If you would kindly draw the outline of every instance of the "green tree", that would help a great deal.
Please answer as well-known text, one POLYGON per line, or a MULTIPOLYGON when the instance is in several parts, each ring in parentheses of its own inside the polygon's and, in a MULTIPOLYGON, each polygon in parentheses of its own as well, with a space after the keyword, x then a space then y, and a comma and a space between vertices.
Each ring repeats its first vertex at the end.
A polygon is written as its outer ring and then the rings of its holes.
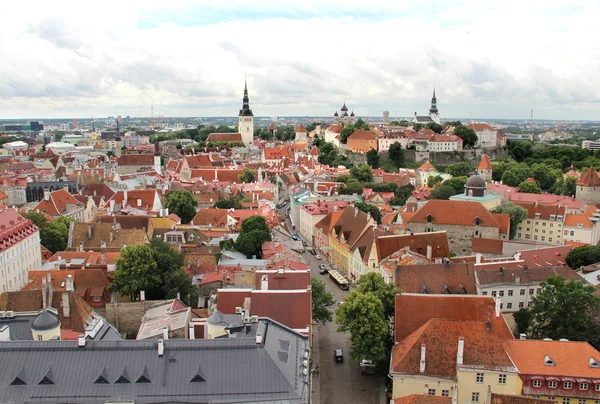
POLYGON ((509 202, 506 202, 494 208, 491 212, 494 213, 504 213, 510 215, 510 239, 513 239, 516 234, 518 226, 521 222, 527 218, 528 214, 527 210, 519 206, 509 202))
POLYGON ((517 326, 517 331, 519 334, 526 333, 530 325, 532 316, 530 310, 523 308, 513 313, 513 317, 517 326))
POLYGON ((526 180, 533 175, 530 167, 525 164, 515 164, 505 170, 501 178, 504 184, 509 186, 516 187, 522 182, 526 180))
POLYGON ((463 140, 463 147, 468 148, 474 147, 478 140, 478 138, 474 130, 465 126, 460 126, 456 127, 453 134, 459 137, 463 140))
POLYGON ((540 163, 532 164, 531 170, 532 169, 533 178, 536 180, 541 190, 548 190, 552 188, 556 183, 559 176, 562 177, 562 172, 559 170, 549 165, 540 163))
POLYGON ((271 237, 270 234, 260 230, 253 230, 248 232, 240 233, 235 243, 236 250, 244 254, 249 258, 253 256, 259 256, 261 252, 262 244, 267 241, 271 241, 271 237))
POLYGON ((540 194, 541 192, 540 186, 535 182, 525 181, 524 181, 519 184, 519 191, 523 193, 529 193, 540 194))
POLYGON ((253 215, 242 222, 240 234, 246 233, 250 232, 254 230, 259 230, 265 232, 270 233, 270 230, 266 221, 264 217, 259 215, 253 215))
POLYGON ((251 183, 256 181, 256 176, 254 171, 246 168, 241 175, 237 176, 240 183, 251 183))
POLYGON ((354 124, 353 125, 356 130, 369 130, 370 128, 368 124, 361 118, 358 118, 354 124))
POLYGON ((427 128, 431 129, 433 131, 438 134, 442 133, 443 129, 443 128, 441 125, 434 122, 432 123, 427 124, 427 128))
POLYGON ((231 198, 223 199, 218 201, 214 204, 214 208, 223 209, 229 209, 233 208, 238 209, 242 209, 242 205, 239 199, 237 198, 229 197, 231 198))
POLYGON ((154 288, 160 285, 161 278, 157 270, 157 266, 151 247, 141 244, 140 245, 128 246, 122 249, 120 257, 116 260, 116 269, 113 277, 113 281, 110 287, 112 291, 117 291, 124 295, 129 296, 133 302, 138 299, 140 291, 154 288))
POLYGON ((583 266, 587 266, 595 263, 600 262, 600 245, 590 246, 592 245, 586 245, 575 248, 571 251, 569 253, 566 258, 567 263, 572 269, 577 270, 583 266))
POLYGON ((362 293, 356 290, 346 296, 344 302, 336 311, 336 321, 338 325, 337 332, 350 332, 350 357, 355 360, 360 360, 364 358, 370 359, 376 362, 382 362, 387 358, 391 337, 389 326, 385 316, 383 303, 374 292, 362 293))
POLYGON ((361 185, 359 181, 352 177, 348 180, 346 184, 342 185, 338 190, 339 195, 351 195, 355 194, 359 195, 363 193, 364 188, 363 185, 361 185))
POLYGON ((397 168, 403 167, 405 160, 404 155, 404 151, 401 144, 398 142, 390 144, 389 153, 388 151, 389 158, 394 164, 397 168))
POLYGON ((40 236, 41 244, 52 252, 63 251, 67 249, 68 243, 69 228, 73 219, 61 216, 51 221, 48 220, 44 214, 33 211, 22 214, 22 216, 32 221, 40 230, 40 236))
POLYGON ((340 134, 340 139, 341 143, 346 144, 347 142, 348 137, 354 132, 354 127, 350 126, 347 126, 343 128, 340 134))
POLYGON ((379 154, 375 149, 371 148, 366 154, 367 162, 368 165, 374 169, 379 168, 379 164, 380 158, 379 154))
POLYGON ((378 223, 376 224, 381 224, 381 220, 382 218, 381 213, 377 207, 373 205, 362 202, 357 202, 356 204, 355 202, 355 207, 360 210, 371 215, 371 217, 378 223))
POLYGON ((361 165, 357 167, 352 167, 350 170, 350 176, 361 182, 372 182, 373 180, 373 175, 371 167, 367 165, 361 165))
POLYGON ((576 184, 578 180, 577 177, 568 177, 564 178, 560 176, 557 181, 554 193, 558 195, 575 196, 576 192, 576 184))
POLYGON ((42 229, 47 225, 48 221, 46 217, 43 213, 34 211, 35 210, 32 210, 26 213, 21 213, 22 216, 32 221, 40 230, 42 229))
POLYGON ((442 182, 443 180, 443 178, 441 176, 437 175, 432 175, 428 177, 427 186, 430 188, 434 187, 437 184, 442 182))
POLYGON ((151 290, 146 294, 149 299, 153 299, 175 298, 178 291, 181 296, 185 296, 189 293, 191 286, 191 279, 183 270, 185 254, 174 249, 162 240, 157 238, 153 238, 150 243, 150 247, 153 253, 153 257, 157 265, 157 271, 161 278, 160 288, 157 290, 151 290))
POLYGON ((392 205, 399 206, 403 206, 411 195, 412 195, 412 190, 413 192, 412 186, 401 186, 403 187, 398 187, 396 191, 393 193, 395 193, 395 197, 390 200, 390 204, 392 205))
POLYGON ((432 190, 430 195, 430 199, 436 199, 447 200, 452 196, 457 194, 457 192, 450 186, 442 184, 437 186, 432 190))
POLYGON ((454 177, 443 182, 443 185, 451 186, 457 194, 465 192, 464 191, 464 187, 468 178, 465 176, 457 176, 459 177, 454 177))
POLYGON ((382 303, 384 308, 384 315, 386 319, 391 319, 394 313, 396 289, 394 285, 390 283, 386 283, 382 276, 380 274, 373 272, 369 272, 359 278, 357 285, 357 291, 360 293, 374 293, 382 303))
POLYGON ((564 338, 577 341, 586 336, 593 325, 592 313, 600 309, 600 297, 594 295, 596 289, 593 285, 577 280, 568 281, 560 277, 551 277, 541 284, 543 291, 533 298, 533 303, 531 309, 532 319, 531 332, 534 338, 546 338, 559 339, 564 338))
POLYGON ((451 164, 446 167, 446 172, 454 177, 469 176, 473 170, 470 164, 465 162, 460 162, 462 163, 457 163, 451 164))
POLYGON ((385 160, 380 164, 380 168, 387 172, 398 172, 398 168, 397 168, 392 160, 385 160))
POLYGON ((312 310, 313 320, 325 324, 328 322, 332 321, 332 315, 333 313, 331 309, 335 302, 332 294, 326 290, 325 283, 317 278, 311 277, 312 310))
POLYGON ((190 222, 196 214, 197 200, 190 191, 184 190, 179 190, 177 191, 172 191, 166 195, 166 208, 167 208, 181 218, 182 222, 186 224, 190 222))

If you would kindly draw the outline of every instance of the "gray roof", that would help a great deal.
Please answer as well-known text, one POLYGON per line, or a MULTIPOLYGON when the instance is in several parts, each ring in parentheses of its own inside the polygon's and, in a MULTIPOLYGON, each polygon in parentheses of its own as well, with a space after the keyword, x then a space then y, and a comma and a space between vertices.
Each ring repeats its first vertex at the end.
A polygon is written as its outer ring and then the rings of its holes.
POLYGON ((434 122, 430 116, 415 116, 415 119, 412 121, 416 121, 418 123, 429 123, 434 122))
POLYGON ((304 403, 308 401, 309 388, 308 379, 303 373, 303 356, 308 347, 308 339, 273 321, 263 320, 253 326, 262 334, 262 343, 256 344, 256 336, 209 340, 164 340, 164 356, 158 356, 158 342, 149 340, 87 341, 84 347, 78 347, 77 341, 48 341, 41 343, 34 341, 0 342, 0 401, 19 403, 32 402, 49 403, 53 402, 104 403, 108 401, 134 401, 138 403, 181 403, 197 402, 204 403, 273 402, 304 403))
POLYGON ((31 326, 36 317, 35 315, 18 315, 18 314, 11 318, 0 318, 0 328, 4 326, 9 326, 10 339, 13 341, 20 340, 33 340, 31 326))
POLYGON ((31 325, 31 329, 37 331, 46 331, 54 329, 60 326, 60 322, 57 316, 47 310, 42 310, 38 315, 31 325))

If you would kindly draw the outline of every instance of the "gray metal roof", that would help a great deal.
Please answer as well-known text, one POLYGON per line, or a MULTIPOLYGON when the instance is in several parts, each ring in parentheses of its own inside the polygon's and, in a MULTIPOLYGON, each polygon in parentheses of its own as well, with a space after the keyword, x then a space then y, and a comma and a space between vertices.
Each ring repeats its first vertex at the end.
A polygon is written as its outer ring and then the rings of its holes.
POLYGON ((102 341, 86 341, 85 347, 78 347, 77 341, 46 341, 42 343, 35 341, 0 342, 0 402, 23 403, 27 402, 48 403, 53 402, 102 403, 109 401, 134 401, 138 403, 211 403, 268 402, 307 403, 309 391, 308 378, 303 375, 303 356, 308 347, 308 339, 275 322, 263 320, 253 326, 262 334, 262 344, 256 344, 256 337, 207 340, 164 340, 164 356, 158 356, 158 341, 142 340, 102 341))
POLYGON ((4 326, 9 326, 10 339, 13 341, 20 340, 33 340, 31 326, 33 322, 36 318, 36 315, 16 315, 11 318, 0 318, 0 328, 4 326))
POLYGON ((60 326, 60 322, 57 316, 47 310, 42 310, 33 322, 31 326, 31 330, 42 331, 46 331, 54 329, 60 326))

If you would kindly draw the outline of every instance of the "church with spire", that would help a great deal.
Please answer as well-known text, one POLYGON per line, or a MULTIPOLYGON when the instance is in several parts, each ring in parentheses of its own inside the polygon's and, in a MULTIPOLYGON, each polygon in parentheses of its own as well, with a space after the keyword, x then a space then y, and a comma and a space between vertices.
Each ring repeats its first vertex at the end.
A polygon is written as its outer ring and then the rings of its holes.
POLYGON ((254 124, 253 120, 254 116, 252 111, 249 106, 249 98, 248 93, 247 82, 245 79, 245 85, 244 92, 242 109, 240 109, 238 117, 238 130, 241 135, 243 143, 248 146, 253 144, 254 130, 254 124))
POLYGON ((439 112, 437 106, 437 101, 435 87, 433 90, 433 95, 431 101, 431 106, 429 110, 429 114, 421 116, 417 115, 417 112, 414 113, 414 117, 411 123, 417 123, 424 124, 435 123, 440 124, 440 117, 439 112))

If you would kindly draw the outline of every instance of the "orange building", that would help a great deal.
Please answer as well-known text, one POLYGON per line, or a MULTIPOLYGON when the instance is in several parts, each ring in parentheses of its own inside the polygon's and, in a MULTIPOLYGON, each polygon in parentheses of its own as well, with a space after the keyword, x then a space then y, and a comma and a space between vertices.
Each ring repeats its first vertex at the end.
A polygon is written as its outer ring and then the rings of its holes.
POLYGON ((378 150, 378 138, 377 134, 373 131, 369 130, 357 130, 350 135, 347 140, 347 146, 349 151, 360 153, 365 153, 372 149, 378 150))

